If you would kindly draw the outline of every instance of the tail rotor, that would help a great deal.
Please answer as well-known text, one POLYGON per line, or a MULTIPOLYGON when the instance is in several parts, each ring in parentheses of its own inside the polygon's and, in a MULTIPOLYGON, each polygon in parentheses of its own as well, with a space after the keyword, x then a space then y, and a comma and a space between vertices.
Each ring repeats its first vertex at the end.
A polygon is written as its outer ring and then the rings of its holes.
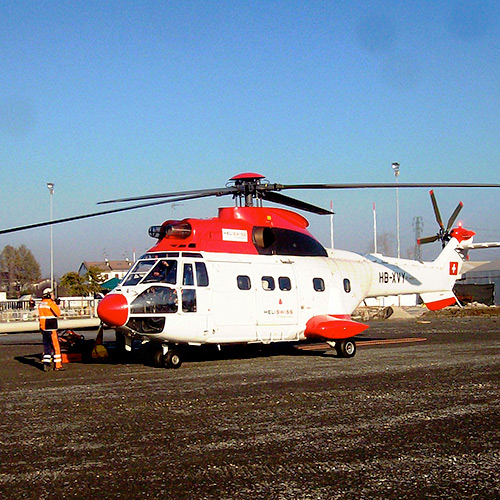
POLYGON ((448 221, 446 227, 444 226, 439 209, 435 195, 433 190, 431 190, 430 193, 431 200, 433 207, 436 220, 439 226, 439 231, 435 235, 427 237, 422 238, 417 241, 418 245, 429 243, 439 240, 441 241, 443 248, 450 239, 450 231, 463 206, 463 202, 460 202, 453 212, 448 221))

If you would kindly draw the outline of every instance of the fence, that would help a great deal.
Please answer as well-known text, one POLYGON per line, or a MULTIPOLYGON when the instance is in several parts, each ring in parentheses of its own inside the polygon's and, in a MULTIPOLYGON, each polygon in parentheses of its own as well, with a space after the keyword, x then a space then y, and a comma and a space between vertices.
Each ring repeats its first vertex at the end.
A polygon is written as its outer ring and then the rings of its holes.
MULTIPOLYGON (((29 300, 15 300, 10 300, 0 301, 0 322, 4 323, 10 322, 34 321, 38 320, 38 310, 37 306, 40 300, 35 300, 35 304, 29 300)), ((97 317, 97 307, 99 299, 84 297, 62 297, 59 305, 61 309, 61 319, 84 319, 97 317)))

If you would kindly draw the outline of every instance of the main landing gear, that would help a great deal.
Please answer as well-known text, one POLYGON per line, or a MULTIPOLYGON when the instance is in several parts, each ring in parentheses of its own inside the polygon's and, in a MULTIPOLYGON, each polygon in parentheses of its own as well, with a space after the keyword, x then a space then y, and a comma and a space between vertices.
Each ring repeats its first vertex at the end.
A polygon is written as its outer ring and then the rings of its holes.
POLYGON ((333 342, 327 342, 330 346, 335 348, 339 357, 346 358, 351 358, 355 356, 356 350, 356 345, 354 339, 341 339, 333 342))
POLYGON ((183 359, 180 349, 176 347, 168 345, 161 345, 154 351, 153 358, 153 365, 156 367, 162 367, 178 369, 182 365, 183 359))

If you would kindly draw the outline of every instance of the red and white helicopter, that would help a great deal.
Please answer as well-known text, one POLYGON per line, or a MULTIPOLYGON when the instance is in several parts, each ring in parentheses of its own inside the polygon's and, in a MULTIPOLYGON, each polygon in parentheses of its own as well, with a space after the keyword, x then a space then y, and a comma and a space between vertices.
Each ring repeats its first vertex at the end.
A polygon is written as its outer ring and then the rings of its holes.
MULTIPOLYGON (((220 208, 217 217, 206 219, 167 220, 162 225, 149 227, 149 235, 158 240, 156 244, 138 259, 119 285, 101 300, 97 310, 100 320, 125 338, 125 347, 130 350, 134 337, 152 343, 154 365, 177 368, 182 364, 184 346, 289 342, 316 339, 327 341, 341 357, 353 357, 356 350, 354 337, 369 327, 350 318, 352 313, 365 298, 418 293, 429 309, 439 309, 457 302, 452 290, 469 249, 500 244, 472 244, 474 233, 460 226, 451 229, 463 205, 458 205, 445 227, 432 190, 431 199, 440 230, 436 235, 421 239, 420 244, 441 240, 444 249, 433 262, 425 262, 387 257, 377 254, 363 256, 352 252, 326 248, 307 230, 308 220, 289 209, 262 207, 263 200, 322 215, 333 212, 278 193, 286 189, 395 188, 396 184, 303 184, 285 185, 268 183, 263 176, 255 173, 235 175, 224 188, 186 191, 105 201, 100 203, 127 202, 154 199, 158 201, 53 221, 58 223, 159 204, 212 196, 232 196, 236 201, 236 207, 220 208)), ((412 184, 398 183, 397 188, 434 187, 500 187, 500 184, 412 184)), ((50 224, 46 222, 2 231, 0 234, 50 224)))

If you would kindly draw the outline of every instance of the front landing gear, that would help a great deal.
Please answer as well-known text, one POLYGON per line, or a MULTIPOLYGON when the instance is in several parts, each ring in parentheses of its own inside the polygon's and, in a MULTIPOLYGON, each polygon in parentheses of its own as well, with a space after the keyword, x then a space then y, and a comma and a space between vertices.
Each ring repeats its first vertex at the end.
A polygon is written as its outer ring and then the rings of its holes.
MULTIPOLYGON (((356 345, 354 340, 350 339, 342 339, 340 340, 336 340, 333 347, 335 347, 338 356, 344 358, 351 358, 355 356, 356 350, 356 345)), ((330 342, 329 343, 331 346, 330 342)))
POLYGON ((179 348, 167 345, 161 345, 153 352, 153 366, 158 367, 174 368, 175 369, 179 368, 182 364, 183 360, 180 349, 179 348))
POLYGON ((176 369, 180 367, 182 364, 183 360, 180 353, 178 349, 174 348, 169 348, 168 352, 164 355, 164 362, 166 367, 168 368, 172 368, 176 369))

